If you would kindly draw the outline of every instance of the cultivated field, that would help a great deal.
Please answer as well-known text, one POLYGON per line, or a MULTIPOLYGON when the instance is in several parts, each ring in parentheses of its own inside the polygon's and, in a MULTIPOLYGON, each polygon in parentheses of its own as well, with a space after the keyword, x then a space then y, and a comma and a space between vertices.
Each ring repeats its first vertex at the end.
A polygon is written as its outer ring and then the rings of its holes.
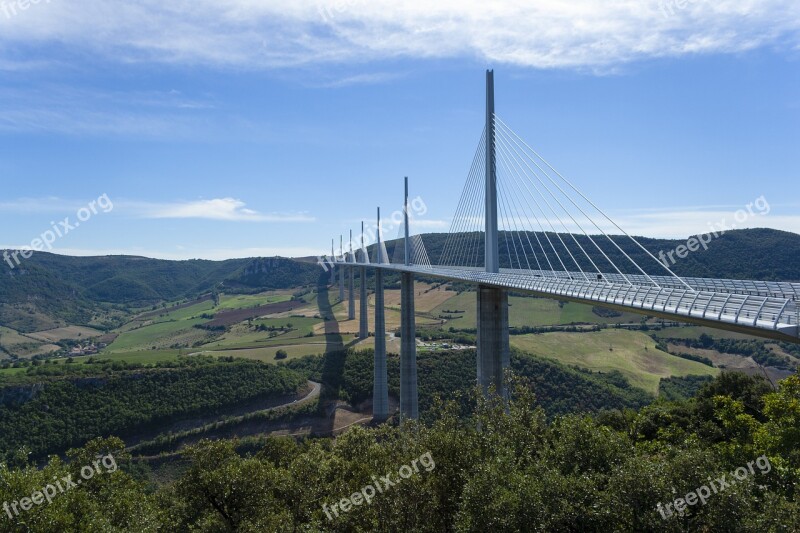
POLYGON ((23 358, 28 358, 36 356, 49 354, 57 351, 61 348, 53 343, 51 340, 37 337, 36 334, 24 334, 10 328, 0 326, 0 347, 3 349, 0 353, 0 359, 8 358, 10 353, 18 357, 23 358))
MULTIPOLYGON (((620 323, 637 323, 641 321, 642 316, 629 313, 624 313, 618 317, 605 318, 593 313, 590 306, 574 303, 565 303, 561 305, 556 300, 511 296, 509 300, 509 321, 511 327, 531 327, 580 323, 607 323, 611 324, 620 323)), ((447 322, 448 327, 463 329, 476 328, 476 294, 472 292, 464 292, 448 299, 443 303, 434 308, 430 314, 434 317, 453 317, 447 322)))
POLYGON ((520 335, 511 337, 511 345, 536 356, 554 359, 564 364, 575 365, 595 371, 619 370, 634 386, 639 387, 653 394, 657 394, 660 379, 664 377, 695 375, 718 375, 720 370, 695 362, 676 357, 656 349, 655 342, 642 332, 610 329, 597 332, 577 333, 554 332, 537 335, 520 335))
POLYGON ((29 334, 30 337, 45 342, 55 342, 67 339, 70 340, 77 340, 97 337, 103 335, 103 332, 92 328, 77 326, 69 326, 50 330, 37 332, 29 334))

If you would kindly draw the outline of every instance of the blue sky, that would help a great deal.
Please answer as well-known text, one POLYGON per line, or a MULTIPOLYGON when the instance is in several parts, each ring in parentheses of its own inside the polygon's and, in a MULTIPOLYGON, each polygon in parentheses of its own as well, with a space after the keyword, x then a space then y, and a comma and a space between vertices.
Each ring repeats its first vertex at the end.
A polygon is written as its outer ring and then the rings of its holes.
POLYGON ((436 3, 347 0, 292 5, 269 1, 125 2, 45 0, 32 5, 0 0, 0 247, 21 247, 105 193, 114 205, 110 213, 100 211, 54 243, 54 252, 80 255, 125 253, 167 258, 223 258, 262 255, 313 255, 329 250, 330 238, 373 219, 378 204, 388 213, 402 206, 402 176, 410 176, 412 195, 422 197, 428 209, 416 231, 446 231, 454 213, 484 122, 484 70, 496 69, 497 114, 629 231, 638 235, 688 237, 760 197, 769 201, 770 213, 751 218, 743 225, 800 231, 800 8, 795 1, 711 2, 696 0, 537 2, 535 7, 508 1, 436 3))

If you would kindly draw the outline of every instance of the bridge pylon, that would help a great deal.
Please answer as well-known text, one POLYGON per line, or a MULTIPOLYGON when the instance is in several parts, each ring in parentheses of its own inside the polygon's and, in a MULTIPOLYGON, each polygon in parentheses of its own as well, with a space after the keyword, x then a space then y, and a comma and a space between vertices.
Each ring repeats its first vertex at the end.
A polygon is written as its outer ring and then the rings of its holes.
MULTIPOLYGON (((401 345, 400 368, 401 380, 400 391, 401 419, 418 419, 418 399, 417 376, 415 318, 414 287, 414 281, 412 272, 401 272, 401 345)), ((405 181, 404 218, 405 225, 404 244, 404 252, 405 266, 410 266, 411 256, 410 249, 408 203, 408 180, 406 176, 405 181)))
MULTIPOLYGON (((509 397, 504 379, 504 371, 510 364, 508 317, 508 290, 485 285, 479 285, 477 295, 477 378, 485 396, 489 394, 491 385, 494 385, 495 392, 504 398, 509 397)), ((494 78, 492 70, 487 70, 486 87, 486 158, 485 181, 485 268, 487 273, 499 273, 499 234, 498 230, 496 129, 494 93, 494 78)))

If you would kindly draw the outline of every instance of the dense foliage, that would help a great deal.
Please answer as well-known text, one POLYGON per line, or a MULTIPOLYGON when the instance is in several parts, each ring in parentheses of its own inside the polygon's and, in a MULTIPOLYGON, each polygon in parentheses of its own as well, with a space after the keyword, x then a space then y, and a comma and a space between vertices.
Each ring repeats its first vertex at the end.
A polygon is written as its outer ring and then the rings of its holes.
MULTIPOLYGON (((651 402, 653 398, 645 392, 630 385, 619 372, 597 373, 564 365, 513 351, 511 360, 512 370, 531 381, 536 389, 539 402, 548 416, 582 412, 595 412, 606 409, 638 408, 651 402)), ((474 349, 419 353, 417 358, 420 413, 426 416, 434 408, 436 396, 444 398, 461 397, 459 404, 464 413, 468 412, 467 393, 475 384, 476 353, 474 349)), ((357 406, 372 397, 374 355, 371 350, 329 353, 325 357, 311 356, 289 362, 288 367, 304 371, 311 379, 323 382, 327 390, 357 406)), ((388 357, 388 372, 390 393, 399 397, 399 358, 388 357)))
POLYGON ((679 377, 661 378, 659 385, 659 397, 671 401, 687 399, 695 397, 702 386, 713 380, 712 376, 704 375, 691 375, 683 377, 679 377))
POLYGON ((125 436, 139 429, 151 429, 194 413, 212 414, 216 409, 254 399, 294 392, 306 381, 301 375, 289 369, 247 360, 224 362, 189 359, 175 368, 151 368, 124 371, 84 377, 64 376, 31 384, 0 389, 0 456, 12 456, 24 445, 35 459, 49 453, 57 453, 95 437, 112 435, 125 436))
MULTIPOLYGON (((698 339, 674 338, 663 338, 662 341, 694 348, 710 349, 725 353, 740 355, 750 357, 762 366, 768 366, 785 369, 793 369, 789 357, 776 354, 767 347, 767 342, 754 339, 743 340, 737 339, 715 338, 705 333, 700 335, 698 339)), ((692 358, 683 353, 682 357, 692 358)), ((785 343, 788 346, 793 346, 785 343)))
POLYGON ((516 383, 509 407, 475 397, 476 415, 464 419, 454 403, 437 404, 437 417, 430 424, 351 429, 339 438, 299 441, 282 438, 269 439, 259 445, 240 446, 236 440, 204 441, 184 451, 189 466, 174 483, 151 492, 138 480, 119 440, 95 441, 71 453, 69 465, 54 457, 42 471, 32 466, 0 468, 0 500, 15 501, 70 473, 77 478, 81 466, 112 452, 122 468, 99 476, 12 520, 0 515, 0 528, 5 531, 194 531, 223 532, 335 531, 348 532, 395 531, 444 532, 663 531, 792 532, 800 528, 800 433, 800 375, 787 378, 776 393, 750 377, 726 375, 703 387, 697 399, 672 403, 660 402, 636 412, 606 413, 600 420, 574 414, 548 421, 526 384, 516 383), (675 513, 677 499, 708 486, 715 479, 717 491, 675 513), (367 502, 343 505, 341 499, 369 493, 367 486, 382 485, 367 502), (717 480, 725 475, 727 487, 717 480), (412 469, 415 460, 424 467, 412 469))

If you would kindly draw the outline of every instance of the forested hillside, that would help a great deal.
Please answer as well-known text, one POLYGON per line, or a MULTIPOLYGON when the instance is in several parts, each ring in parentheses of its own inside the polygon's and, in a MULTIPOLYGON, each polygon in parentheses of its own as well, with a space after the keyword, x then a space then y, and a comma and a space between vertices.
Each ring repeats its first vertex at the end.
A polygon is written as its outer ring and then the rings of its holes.
POLYGON ((800 526, 800 459, 796 427, 800 414, 800 376, 786 379, 776 393, 762 381, 737 374, 725 374, 704 387, 696 399, 650 406, 638 411, 607 413, 597 418, 572 415, 548 421, 530 389, 521 382, 515 387, 509 407, 479 401, 473 418, 461 418, 459 405, 446 402, 437 406, 430 424, 353 429, 336 439, 293 440, 285 438, 203 441, 183 451, 186 464, 175 483, 154 488, 143 476, 146 465, 130 460, 119 439, 98 440, 70 453, 69 464, 55 458, 42 470, 18 457, 13 466, 0 465, 0 500, 15 502, 57 479, 81 476, 81 467, 111 456, 120 469, 106 470, 57 497, 48 505, 36 506, 13 520, 0 516, 3 531, 215 531, 278 532, 299 530, 345 532, 398 531, 439 532, 621 531, 652 532, 716 531, 772 533, 797 531, 800 526))
MULTIPOLYGON (((632 387, 619 372, 602 374, 567 367, 561 364, 514 351, 512 355, 512 369, 532 383, 537 393, 538 400, 548 416, 626 408, 637 409, 655 400, 641 389, 632 387)), ((417 355, 420 413, 424 416, 431 416, 436 397, 458 399, 463 415, 469 415, 469 393, 475 383, 475 350, 457 350, 456 351, 422 352, 417 355)), ((323 382, 328 390, 356 406, 372 397, 373 371, 373 350, 328 353, 325 357, 311 356, 288 363, 288 367, 306 372, 309 378, 323 382)), ((388 360, 389 393, 399 398, 400 379, 399 359, 391 356, 388 360)))
MULTIPOLYGON (((169 261, 127 256, 89 257, 70 257, 44 253, 37 253, 14 269, 4 269, 0 279, 0 324, 22 331, 33 331, 37 328, 36 314, 40 313, 69 324, 86 324, 106 305, 129 307, 146 306, 161 302, 193 297, 216 290, 247 292, 305 286, 315 284, 320 270, 314 262, 275 258, 239 259, 218 262, 201 260, 169 261)), ((800 280, 800 235, 768 229, 730 231, 711 241, 707 250, 700 249, 671 267, 678 275, 769 280, 800 280)), ((428 234, 422 237, 432 262, 440 261, 448 234, 428 234)), ((647 269, 656 272, 659 267, 626 238, 615 237, 621 248, 647 269)), ((686 241, 639 238, 640 242, 656 255, 661 251, 669 252, 686 241)), ((616 248, 600 238, 599 242, 609 257, 624 270, 635 271, 616 248)), ((501 264, 510 267, 509 240, 501 238, 501 264)), ((479 234, 459 236, 463 240, 474 240, 479 250, 482 245, 479 234)), ((576 258, 582 257, 572 239, 565 239, 576 258)), ((592 244, 584 237, 577 237, 582 246, 589 248, 592 244)), ((391 241, 386 244, 391 258, 396 241, 391 241)), ((591 264, 581 263, 582 268, 591 270, 591 264)), ((527 262, 535 266, 535 259, 532 255, 527 262)), ((562 248, 559 253, 567 257, 562 248)))
POLYGON ((162 424, 172 423, 190 414, 212 414, 218 409, 257 399, 294 393, 306 381, 301 375, 287 368, 246 360, 219 360, 202 357, 191 357, 175 363, 150 366, 103 363, 31 367, 28 375, 15 379, 14 383, 0 388, 0 457, 11 457, 24 446, 35 460, 49 453, 60 453, 72 446, 78 446, 95 437, 112 435, 127 436, 140 429, 152 430, 162 424))
POLYGON ((126 308, 147 306, 161 302, 194 297, 217 290, 250 292, 260 290, 297 287, 316 283, 320 268, 315 264, 304 263, 282 258, 238 259, 217 262, 203 260, 169 261, 127 256, 87 257, 71 257, 45 253, 36 253, 14 269, 4 268, 0 277, 0 324, 22 331, 34 331, 38 325, 33 315, 39 313, 70 324, 88 324, 94 315, 106 308, 126 308))

